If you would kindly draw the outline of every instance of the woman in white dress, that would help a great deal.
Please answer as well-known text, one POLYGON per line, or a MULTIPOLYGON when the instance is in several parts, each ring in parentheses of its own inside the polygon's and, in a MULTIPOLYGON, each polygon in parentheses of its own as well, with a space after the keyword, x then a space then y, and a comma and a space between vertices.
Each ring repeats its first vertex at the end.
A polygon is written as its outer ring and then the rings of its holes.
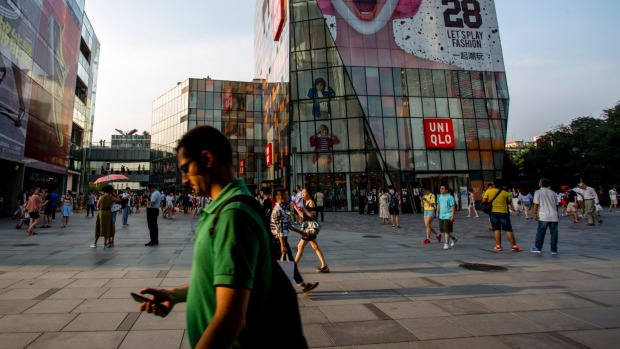
POLYGON ((388 205, 389 199, 389 195, 382 189, 380 189, 379 194, 379 204, 380 206, 379 211, 379 215, 381 220, 381 224, 384 224, 389 221, 390 216, 389 215, 388 205))

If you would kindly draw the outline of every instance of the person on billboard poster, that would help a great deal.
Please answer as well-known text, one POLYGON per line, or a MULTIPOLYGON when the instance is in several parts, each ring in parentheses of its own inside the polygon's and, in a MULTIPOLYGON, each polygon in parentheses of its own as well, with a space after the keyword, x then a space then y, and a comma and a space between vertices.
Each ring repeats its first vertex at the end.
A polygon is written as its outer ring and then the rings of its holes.
MULTIPOLYGON (((324 16, 335 16, 337 32, 335 42, 345 65, 358 65, 380 67, 422 68, 435 69, 462 69, 457 67, 437 61, 422 58, 406 52, 397 43, 392 22, 398 19, 413 18, 417 13, 423 0, 318 0, 318 4, 324 16)), ((415 40, 407 37, 403 40, 415 40)))
MULTIPOLYGON (((329 86, 323 78, 320 77, 314 80, 314 87, 310 88, 306 96, 313 99, 322 98, 327 98, 332 97, 336 95, 335 91, 329 86)), ((316 118, 325 118, 331 116, 331 110, 328 99, 318 101, 313 104, 313 116, 316 118)))
POLYGON ((340 141, 338 137, 330 134, 328 126, 321 124, 317 129, 316 136, 310 136, 309 141, 311 147, 314 147, 317 153, 329 153, 323 155, 315 154, 313 157, 313 163, 318 163, 323 172, 330 172, 331 166, 333 161, 331 153, 334 145, 340 144, 340 141))

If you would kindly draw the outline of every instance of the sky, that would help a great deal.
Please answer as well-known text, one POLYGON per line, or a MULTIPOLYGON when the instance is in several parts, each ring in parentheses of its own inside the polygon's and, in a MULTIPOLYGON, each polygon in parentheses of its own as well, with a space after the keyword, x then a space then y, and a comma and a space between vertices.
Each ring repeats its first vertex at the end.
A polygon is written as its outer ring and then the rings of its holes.
MULTIPOLYGON (((152 102, 180 82, 192 77, 239 81, 253 80, 254 18, 255 0, 206 1, 202 0, 183 0, 175 2, 159 0, 86 0, 86 12, 101 43, 101 49, 96 100, 93 143, 103 139, 109 140, 115 129, 150 131, 152 102)), ((620 1, 614 0, 495 0, 510 97, 507 141, 529 140, 581 116, 599 117, 603 110, 615 106, 620 100, 620 29, 616 16, 620 11, 620 1)))

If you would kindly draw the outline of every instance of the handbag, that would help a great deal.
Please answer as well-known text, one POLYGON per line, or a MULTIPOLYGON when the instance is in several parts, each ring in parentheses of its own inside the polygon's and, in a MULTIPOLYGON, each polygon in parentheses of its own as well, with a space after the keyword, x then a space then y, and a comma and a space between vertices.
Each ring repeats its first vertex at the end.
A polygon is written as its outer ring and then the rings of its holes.
POLYGON ((493 199, 488 202, 483 202, 482 205, 482 211, 487 214, 490 214, 492 209, 492 205, 493 201, 497 198, 502 191, 500 188, 497 193, 493 198, 493 199))
POLYGON ((279 260, 277 260, 278 264, 287 277, 291 282, 294 282, 294 271, 295 263, 294 261, 290 261, 288 256, 285 252, 284 254, 282 254, 279 260))
POLYGON ((113 203, 111 207, 111 212, 117 212, 121 210, 122 209, 122 205, 118 203, 113 203))
POLYGON ((25 219, 29 219, 30 218, 30 214, 26 211, 24 213, 24 217, 25 219))
POLYGON ((304 221, 301 228, 306 234, 311 235, 316 235, 320 232, 321 228, 320 224, 315 220, 307 220, 309 221, 304 221))

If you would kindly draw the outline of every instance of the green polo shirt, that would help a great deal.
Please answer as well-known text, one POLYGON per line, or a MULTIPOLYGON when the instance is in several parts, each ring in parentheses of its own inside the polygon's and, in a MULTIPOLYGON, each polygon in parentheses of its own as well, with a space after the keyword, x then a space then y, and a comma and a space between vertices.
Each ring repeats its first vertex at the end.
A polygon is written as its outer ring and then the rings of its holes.
POLYGON ((216 210, 228 199, 239 194, 251 195, 248 189, 239 178, 225 186, 219 196, 201 211, 195 238, 194 255, 186 309, 189 342, 194 349, 216 312, 216 286, 250 289, 251 293, 245 327, 233 348, 242 348, 251 346, 262 317, 265 311, 264 306, 271 282, 271 266, 269 241, 261 219, 257 212, 245 203, 238 202, 230 203, 222 210, 212 237, 209 233, 216 210))

